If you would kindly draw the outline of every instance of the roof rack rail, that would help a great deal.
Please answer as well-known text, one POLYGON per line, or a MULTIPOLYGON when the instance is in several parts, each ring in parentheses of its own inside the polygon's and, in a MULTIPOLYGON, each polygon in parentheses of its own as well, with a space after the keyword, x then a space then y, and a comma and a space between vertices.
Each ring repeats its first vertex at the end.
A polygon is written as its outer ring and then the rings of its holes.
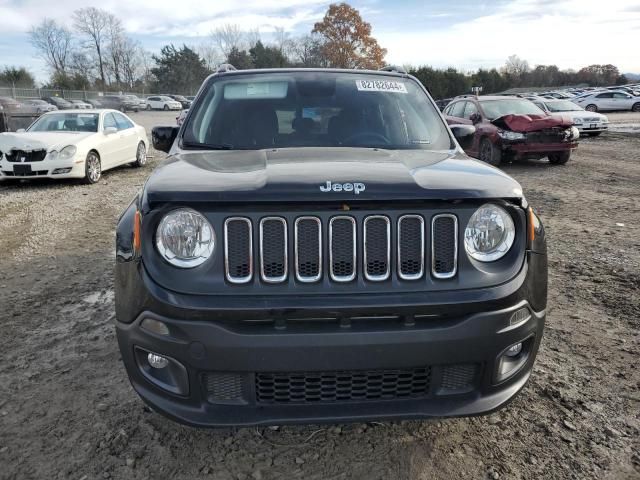
POLYGON ((405 68, 395 65, 388 65, 383 67, 378 71, 394 72, 403 74, 407 74, 407 72, 405 68))
POLYGON ((231 71, 235 71, 238 69, 231 64, 227 63, 223 63, 218 66, 216 70, 216 73, 222 73, 231 71))

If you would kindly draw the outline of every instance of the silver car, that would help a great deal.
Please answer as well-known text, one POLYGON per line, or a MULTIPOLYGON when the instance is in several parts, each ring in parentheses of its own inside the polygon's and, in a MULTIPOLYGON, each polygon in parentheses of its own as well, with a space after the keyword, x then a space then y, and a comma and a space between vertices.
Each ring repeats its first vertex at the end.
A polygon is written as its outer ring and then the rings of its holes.
POLYGON ((636 112, 640 112, 640 97, 635 97, 625 92, 617 90, 608 90, 596 92, 592 94, 572 99, 573 102, 585 108, 585 110, 592 112, 600 111, 629 110, 636 112))

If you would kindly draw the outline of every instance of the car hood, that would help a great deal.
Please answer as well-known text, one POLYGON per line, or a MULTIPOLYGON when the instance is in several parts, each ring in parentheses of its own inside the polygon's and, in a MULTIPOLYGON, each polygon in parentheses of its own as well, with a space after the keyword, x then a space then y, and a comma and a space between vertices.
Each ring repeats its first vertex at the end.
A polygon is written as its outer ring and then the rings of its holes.
POLYGON ((522 199, 522 189, 516 181, 498 169, 454 151, 394 150, 337 147, 333 148, 299 148, 235 151, 180 152, 170 157, 154 171, 145 185, 144 201, 151 206, 163 203, 198 202, 300 202, 410 200, 442 200, 489 198, 522 199))
POLYGON ((563 127, 567 128, 573 126, 573 121, 571 116, 563 115, 520 115, 510 114, 492 120, 491 123, 500 128, 522 133, 538 131, 554 127, 563 127))
POLYGON ((581 110, 576 111, 563 112, 564 115, 568 115, 575 119, 576 118, 584 119, 587 118, 597 118, 601 120, 605 120, 608 118, 604 115, 596 112, 592 112, 581 110))
POLYGON ((96 133, 92 132, 24 132, 22 133, 0 133, 0 151, 8 151, 12 149, 28 151, 47 149, 48 150, 62 148, 68 145, 73 145, 96 133))

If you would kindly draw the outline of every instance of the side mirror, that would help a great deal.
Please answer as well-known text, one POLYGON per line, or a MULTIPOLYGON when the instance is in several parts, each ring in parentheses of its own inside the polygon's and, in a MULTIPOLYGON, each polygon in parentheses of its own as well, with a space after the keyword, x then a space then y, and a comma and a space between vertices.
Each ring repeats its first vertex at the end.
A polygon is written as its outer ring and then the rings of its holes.
POLYGON ((482 118, 480 114, 478 113, 473 113, 472 115, 471 113, 470 119, 472 123, 474 125, 480 122, 482 118))
POLYGON ((168 153, 170 150, 177 136, 180 127, 174 126, 162 126, 160 127, 154 127, 152 130, 152 141, 154 149, 168 153))
POLYGON ((457 125, 451 125, 450 127, 453 134, 464 151, 471 147, 475 135, 476 129, 475 127, 470 125, 459 124, 457 125))
POLYGON ((116 127, 107 127, 105 128, 104 129, 104 134, 107 135, 111 135, 117 133, 117 131, 118 131, 116 127))
POLYGON ((23 128, 19 128, 21 129, 17 129, 16 132, 17 133, 23 133, 27 131, 23 128))

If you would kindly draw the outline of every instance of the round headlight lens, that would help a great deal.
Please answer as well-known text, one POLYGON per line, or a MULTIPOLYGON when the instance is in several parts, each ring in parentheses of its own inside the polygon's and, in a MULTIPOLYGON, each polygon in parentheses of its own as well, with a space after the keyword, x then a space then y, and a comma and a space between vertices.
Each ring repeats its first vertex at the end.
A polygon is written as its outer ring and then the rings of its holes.
POLYGON ((515 227, 511 216, 502 208, 496 205, 490 204, 485 204, 479 208, 471 217, 465 230, 464 241, 466 252, 472 258, 484 262, 489 262, 497 260, 503 257, 509 250, 514 242, 515 234, 515 227))
POLYGON ((72 158, 76 153, 77 149, 75 146, 71 145, 66 147, 59 151, 58 158, 64 160, 72 158))
POLYGON ((156 245, 159 252, 166 261, 175 266, 183 268, 191 268, 200 265, 210 257, 215 247, 215 232, 204 216, 192 209, 177 209, 165 215, 158 227, 156 235, 156 245))

